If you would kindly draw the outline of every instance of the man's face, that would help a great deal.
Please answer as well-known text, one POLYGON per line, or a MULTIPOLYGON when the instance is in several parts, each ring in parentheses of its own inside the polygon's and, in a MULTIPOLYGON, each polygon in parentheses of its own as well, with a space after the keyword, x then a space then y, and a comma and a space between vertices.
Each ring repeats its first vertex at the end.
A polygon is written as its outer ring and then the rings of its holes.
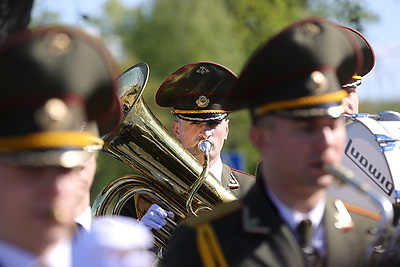
POLYGON ((289 192, 296 192, 302 194, 309 194, 317 190, 325 188, 332 183, 333 177, 325 172, 323 168, 323 164, 340 164, 342 158, 346 135, 343 119, 324 118, 300 119, 291 119, 269 116, 268 123, 261 121, 259 126, 254 126, 251 130, 251 138, 254 144, 262 155, 263 161, 263 165, 267 165, 266 175, 268 184, 272 182, 283 188, 289 192))
POLYGON ((212 141, 214 145, 213 149, 210 153, 210 164, 214 164, 220 156, 220 153, 223 147, 224 142, 228 135, 229 129, 229 120, 223 120, 219 122, 201 122, 201 123, 185 121, 185 120, 178 119, 173 121, 173 127, 174 133, 176 137, 185 148, 202 164, 204 160, 204 155, 199 151, 197 146, 200 141, 204 139, 208 139, 212 141))
POLYGON ((0 213, 2 217, 0 221, 0 239, 5 240, 35 253, 40 253, 40 250, 47 246, 48 244, 69 236, 72 232, 74 224, 74 219, 76 215, 76 207, 81 203, 84 196, 84 190, 87 190, 88 184, 92 182, 93 177, 88 178, 82 176, 89 175, 93 175, 86 169, 94 166, 89 161, 86 165, 74 168, 52 167, 35 167, 12 165, 0 163, 0 213))
POLYGON ((348 96, 343 100, 343 102, 346 108, 344 114, 348 114, 348 115, 356 113, 358 113, 359 101, 358 95, 357 92, 357 88, 347 88, 346 91, 348 92, 348 96))
POLYGON ((75 182, 74 188, 75 196, 74 198, 77 202, 75 206, 75 212, 74 217, 77 217, 83 213, 87 208, 90 204, 90 190, 95 176, 97 163, 96 162, 96 157, 94 154, 85 164, 79 167, 75 168, 77 170, 74 174, 74 184, 75 182))

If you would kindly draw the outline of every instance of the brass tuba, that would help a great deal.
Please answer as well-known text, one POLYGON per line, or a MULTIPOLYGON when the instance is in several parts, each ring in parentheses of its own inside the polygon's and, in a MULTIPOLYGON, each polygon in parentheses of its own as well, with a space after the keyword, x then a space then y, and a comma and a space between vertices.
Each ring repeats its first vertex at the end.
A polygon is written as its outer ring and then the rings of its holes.
MULTIPOLYGON (((174 229, 177 223, 183 219, 197 214, 202 211, 211 209, 216 204, 236 199, 234 195, 220 184, 208 171, 204 172, 203 168, 198 162, 169 132, 158 120, 149 109, 143 99, 142 94, 148 80, 149 70, 147 63, 138 63, 127 70, 118 78, 119 88, 119 94, 124 110, 124 115, 121 123, 118 128, 103 138, 104 142, 103 151, 137 171, 141 176, 134 175, 118 178, 109 183, 96 198, 93 205, 93 215, 98 216, 108 214, 119 215, 123 206, 127 203, 130 198, 139 196, 148 196, 165 209, 174 212, 174 220, 167 218, 167 225, 159 230, 154 230, 155 244, 159 249, 164 249, 170 236, 170 230, 174 229)), ((139 219, 145 214, 137 214, 139 219)))

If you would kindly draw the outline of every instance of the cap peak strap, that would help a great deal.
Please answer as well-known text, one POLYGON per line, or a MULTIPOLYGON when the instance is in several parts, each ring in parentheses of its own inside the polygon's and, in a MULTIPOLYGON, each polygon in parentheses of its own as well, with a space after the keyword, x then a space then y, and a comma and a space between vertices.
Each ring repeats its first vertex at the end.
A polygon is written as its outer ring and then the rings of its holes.
POLYGON ((229 113, 229 111, 223 110, 189 110, 173 109, 172 112, 174 114, 207 114, 214 113, 212 114, 223 113, 229 113))

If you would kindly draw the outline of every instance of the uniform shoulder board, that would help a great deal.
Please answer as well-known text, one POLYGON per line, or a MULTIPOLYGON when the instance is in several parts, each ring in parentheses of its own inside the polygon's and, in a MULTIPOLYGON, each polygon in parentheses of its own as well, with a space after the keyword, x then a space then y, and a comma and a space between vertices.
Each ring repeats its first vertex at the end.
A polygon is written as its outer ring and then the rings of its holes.
POLYGON ((233 176, 235 172, 245 175, 255 178, 255 176, 251 174, 244 172, 233 168, 229 168, 232 170, 233 174, 233 176))
POLYGON ((381 215, 377 213, 352 204, 345 202, 343 202, 347 210, 356 214, 358 214, 375 220, 379 220, 381 219, 381 215))

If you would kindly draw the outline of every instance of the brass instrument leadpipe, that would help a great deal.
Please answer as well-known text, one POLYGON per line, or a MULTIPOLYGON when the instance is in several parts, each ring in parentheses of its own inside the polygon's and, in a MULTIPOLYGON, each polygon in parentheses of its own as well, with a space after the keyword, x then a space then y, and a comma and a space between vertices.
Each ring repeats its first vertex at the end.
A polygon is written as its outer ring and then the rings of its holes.
POLYGON ((189 213, 197 217, 198 212, 202 209, 211 210, 211 208, 206 206, 202 206, 201 209, 197 209, 196 211, 193 211, 192 202, 194 197, 196 193, 200 187, 204 182, 205 177, 208 175, 210 166, 209 154, 213 147, 213 143, 212 141, 207 139, 202 139, 198 144, 198 148, 204 155, 204 163, 202 172, 198 179, 189 187, 187 191, 189 192, 188 198, 186 202, 186 208, 189 213))
POLYGON ((381 212, 381 219, 378 226, 377 232, 371 245, 368 249, 366 257, 366 261, 370 262, 373 256, 374 252, 381 253, 385 252, 385 244, 389 238, 389 231, 388 231, 391 227, 393 220, 393 207, 391 202, 385 197, 378 193, 374 190, 367 184, 362 182, 356 178, 352 172, 343 166, 339 166, 325 165, 324 168, 327 172, 333 175, 340 183, 349 184, 362 193, 366 195, 380 208, 381 212))

